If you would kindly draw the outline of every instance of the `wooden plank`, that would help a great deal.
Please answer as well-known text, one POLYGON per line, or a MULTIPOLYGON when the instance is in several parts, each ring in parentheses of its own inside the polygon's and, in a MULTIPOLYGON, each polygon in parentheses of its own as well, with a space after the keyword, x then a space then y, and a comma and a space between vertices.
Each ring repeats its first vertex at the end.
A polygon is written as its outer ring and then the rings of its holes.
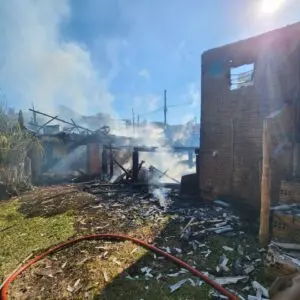
POLYGON ((263 247, 267 246, 269 242, 269 227, 270 205, 270 169, 269 146, 269 140, 268 123, 268 119, 264 119, 263 140, 263 168, 262 172, 261 191, 261 206, 260 223, 259 236, 260 242, 263 247))

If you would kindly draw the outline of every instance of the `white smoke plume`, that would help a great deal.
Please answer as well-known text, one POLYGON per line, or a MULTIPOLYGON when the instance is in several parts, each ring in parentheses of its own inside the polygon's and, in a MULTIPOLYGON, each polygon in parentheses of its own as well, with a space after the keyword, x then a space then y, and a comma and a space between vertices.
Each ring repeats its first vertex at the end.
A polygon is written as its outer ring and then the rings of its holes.
MULTIPOLYGON (((190 133, 185 126, 182 126, 181 130, 177 129, 176 134, 175 132, 176 140, 172 135, 169 139, 165 132, 164 128, 159 127, 152 124, 147 125, 142 127, 136 127, 133 131, 133 128, 119 128, 113 132, 124 136, 130 136, 134 138, 134 146, 157 147, 157 152, 140 152, 139 157, 140 161, 144 160, 146 162, 146 166, 152 165, 157 168, 162 172, 166 172, 168 176, 180 181, 182 175, 196 172, 195 166, 190 168, 187 162, 188 158, 188 152, 179 153, 173 152, 173 146, 179 141, 185 142, 190 133)), ((164 182, 174 182, 165 176, 162 180, 164 182)), ((195 156, 193 152, 193 162, 195 162, 195 156)))
POLYGON ((0 38, 1 42, 0 53, 0 88, 5 91, 8 100, 20 108, 28 109, 33 102, 38 109, 50 113, 55 113, 55 106, 59 104, 67 104, 80 113, 86 113, 90 110, 101 107, 101 112, 113 113, 111 106, 113 97, 107 89, 108 82, 98 74, 91 61, 90 53, 76 42, 64 41, 61 35, 61 25, 71 17, 69 4, 67 0, 38 1, 34 0, 2 0, 0 4, 0 38))
MULTIPOLYGON (((0 88, 4 91, 9 102, 20 108, 28 109, 33 102, 37 109, 54 115, 56 111, 56 106, 62 104, 83 115, 88 115, 90 111, 100 112, 116 116, 112 108, 113 96, 108 90, 109 80, 101 77, 92 63, 89 51, 84 47, 73 41, 65 41, 61 34, 61 26, 71 18, 71 12, 68 0, 53 0, 49 1, 35 0, 2 0, 0 4, 0 37, 1 41, 0 54, 0 88)), ((130 128, 125 129, 118 126, 112 127, 112 132, 119 135, 132 136, 138 139, 138 146, 156 146, 170 150, 170 144, 165 135, 163 129, 150 125, 134 131, 130 128)), ((141 153, 141 158, 163 171, 169 169, 168 174, 178 179, 183 172, 187 170, 186 165, 179 162, 182 158, 170 152, 152 154, 148 153, 141 153)), ((137 97, 134 101, 142 104, 142 108, 146 110, 152 110, 161 105, 162 97, 155 95, 149 95, 145 97, 137 97)), ((179 133, 177 139, 187 136, 179 133)))

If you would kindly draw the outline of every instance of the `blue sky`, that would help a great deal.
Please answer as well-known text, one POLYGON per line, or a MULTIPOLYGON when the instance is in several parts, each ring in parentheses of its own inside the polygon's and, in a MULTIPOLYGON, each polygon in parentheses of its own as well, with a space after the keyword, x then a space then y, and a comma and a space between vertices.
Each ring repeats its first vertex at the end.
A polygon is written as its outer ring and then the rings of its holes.
MULTIPOLYGON (((0 5, 0 37, 7 44, 0 57, 2 63, 8 61, 0 75, 0 86, 13 106, 28 106, 31 99, 39 107, 52 111, 45 103, 58 104, 62 102, 80 112, 91 113, 112 110, 121 118, 131 118, 132 107, 138 115, 160 108, 163 104, 163 90, 167 88, 167 98, 170 105, 185 103, 192 104, 170 108, 168 112, 168 122, 173 123, 182 123, 195 116, 199 119, 200 111, 200 87, 201 53, 205 50, 251 36, 272 29, 300 21, 299 10, 300 0, 284 0, 279 10, 273 14, 262 14, 261 9, 261 2, 265 0, 143 0, 91 0, 51 1, 47 5, 29 0, 5 0, 0 5), (22 49, 22 60, 15 58, 22 49), (15 26, 16 40, 11 37, 14 33, 14 29, 7 30, 15 26), (84 109, 79 106, 79 102, 85 102, 84 109), (73 102, 73 96, 77 99, 76 106, 73 102), (18 13, 22 19, 18 23, 18 13), (61 66, 67 62, 66 68, 61 66), (56 83, 52 77, 58 78, 56 83), (67 87, 65 92, 63 82, 67 87), (13 67, 18 70, 12 72, 13 67)), ((163 121, 163 110, 140 118, 159 121, 163 121)))

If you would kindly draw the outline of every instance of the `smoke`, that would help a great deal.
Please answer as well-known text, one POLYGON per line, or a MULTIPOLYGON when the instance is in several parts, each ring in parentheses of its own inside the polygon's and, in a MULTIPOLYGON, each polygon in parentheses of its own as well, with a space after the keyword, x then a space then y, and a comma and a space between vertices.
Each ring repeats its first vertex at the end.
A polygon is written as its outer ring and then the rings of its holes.
POLYGON ((155 188, 151 190, 154 197, 158 199, 159 203, 160 206, 166 210, 171 203, 171 202, 168 198, 168 189, 162 188, 155 188))
POLYGON ((143 152, 140 153, 140 159, 145 161, 147 166, 152 165, 157 168, 162 172, 167 174, 169 177, 162 177, 160 182, 174 182, 174 180, 179 181, 181 180, 181 176, 191 173, 195 173, 196 171, 195 167, 189 167, 187 160, 189 156, 186 154, 173 152, 171 147, 169 148, 163 148, 158 151, 153 153, 143 152))
MULTIPOLYGON (((182 175, 196 172, 195 166, 190 167, 188 163, 188 152, 176 153, 172 147, 180 145, 187 146, 186 142, 191 135, 190 125, 177 127, 173 134, 167 134, 171 127, 165 129, 164 126, 157 126, 153 124, 146 124, 145 126, 132 128, 118 127, 113 128, 112 132, 117 135, 128 136, 133 138, 132 146, 158 147, 156 152, 139 152, 139 161, 145 160, 146 164, 144 165, 148 167, 152 165, 168 175, 168 176, 180 181, 182 175)), ((163 176, 161 182, 172 182, 172 179, 163 176)), ((195 157, 192 162, 195 163, 195 157)), ((190 145, 195 147, 196 145, 190 145)))
POLYGON ((63 174, 69 174, 74 171, 81 170, 85 171, 86 169, 86 146, 80 146, 74 150, 71 154, 66 156, 65 158, 54 165, 49 171, 50 173, 63 174))
POLYGON ((51 113, 55 113, 55 106, 63 103, 67 104, 79 112, 84 114, 93 109, 101 107, 101 112, 114 113, 111 106, 114 98, 108 90, 108 83, 106 79, 101 77, 93 66, 89 52, 83 46, 71 41, 64 41, 61 34, 61 27, 71 16, 68 0, 37 1, 33 0, 13 0, 7 1, 0 1, 0 36, 1 40, 0 57, 0 86, 5 92, 10 103, 12 102, 20 108, 28 108, 33 102, 38 109, 51 113))
MULTIPOLYGON (((62 26, 72 17, 68 0, 39 1, 35 0, 5 0, 0 2, 0 36, 1 40, 0 57, 0 88, 4 91, 9 102, 20 108, 29 108, 33 102, 37 109, 52 114, 58 113, 56 107, 63 104, 82 115, 89 115, 90 111, 100 111, 115 117, 112 105, 114 98, 107 88, 112 77, 103 78, 93 65, 89 51, 84 46, 72 41, 64 41, 61 31, 62 26)), ((186 170, 186 165, 180 162, 183 158, 172 152, 170 148, 173 144, 162 128, 151 125, 138 129, 126 128, 116 125, 112 127, 112 133, 135 138, 134 146, 156 146, 167 151, 159 153, 141 153, 141 158, 163 171, 169 169, 168 174, 177 178, 186 170)), ((135 97, 134 106, 140 105, 137 110, 156 110, 162 103, 161 95, 150 94, 143 97, 135 97)), ((68 169, 73 160, 69 158, 63 167, 68 169)), ((77 159, 81 154, 82 149, 72 155, 77 159)), ((189 91, 196 99, 195 90, 191 87, 189 91)), ((183 133, 178 139, 187 135, 183 133)), ((143 76, 147 75, 144 69, 143 76)))
MULTIPOLYGON (((173 148, 179 140, 183 145, 190 133, 186 126, 178 126, 173 136, 168 135, 164 127, 155 126, 154 124, 148 124, 145 126, 132 128, 132 126, 127 127, 117 126, 117 124, 111 128, 111 132, 118 136, 124 136, 131 138, 131 142, 126 146, 129 146, 128 150, 115 151, 115 157, 118 162, 122 164, 125 169, 130 169, 132 164, 132 151, 134 147, 157 147, 157 151, 153 152, 139 152, 139 161, 145 161, 144 167, 148 168, 152 165, 167 175, 162 177, 158 182, 169 182, 180 181, 183 175, 196 172, 194 156, 191 167, 187 152, 180 153, 176 153, 173 148)), ((79 169, 86 171, 86 147, 83 146, 78 148, 65 157, 49 170, 52 173, 65 174, 69 174, 79 169)), ((165 192, 163 191, 157 191, 155 198, 164 199, 165 192)), ((124 172, 116 166, 114 173, 115 177, 124 172)), ((119 146, 125 146, 124 142, 119 146)), ((140 175, 142 176, 144 169, 140 175)))

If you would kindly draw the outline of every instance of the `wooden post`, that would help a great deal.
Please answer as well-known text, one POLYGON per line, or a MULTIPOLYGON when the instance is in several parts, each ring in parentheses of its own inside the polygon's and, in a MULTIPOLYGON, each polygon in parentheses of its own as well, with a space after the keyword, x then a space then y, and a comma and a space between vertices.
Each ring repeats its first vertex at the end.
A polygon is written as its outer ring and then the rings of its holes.
POLYGON ((269 227, 270 205, 270 157, 269 144, 270 146, 269 136, 268 119, 265 119, 263 126, 263 157, 262 168, 261 191, 261 203, 260 224, 259 237, 260 243, 263 247, 267 246, 269 241, 269 227))
POLYGON ((109 155, 110 171, 110 179, 112 179, 114 174, 114 159, 113 152, 111 144, 110 145, 109 151, 109 155))
POLYGON ((108 174, 108 155, 106 147, 104 145, 102 153, 102 174, 105 176, 109 175, 108 174))
POLYGON ((132 153, 132 180, 133 182, 137 182, 138 178, 139 168, 139 152, 137 148, 134 148, 134 151, 132 153))

